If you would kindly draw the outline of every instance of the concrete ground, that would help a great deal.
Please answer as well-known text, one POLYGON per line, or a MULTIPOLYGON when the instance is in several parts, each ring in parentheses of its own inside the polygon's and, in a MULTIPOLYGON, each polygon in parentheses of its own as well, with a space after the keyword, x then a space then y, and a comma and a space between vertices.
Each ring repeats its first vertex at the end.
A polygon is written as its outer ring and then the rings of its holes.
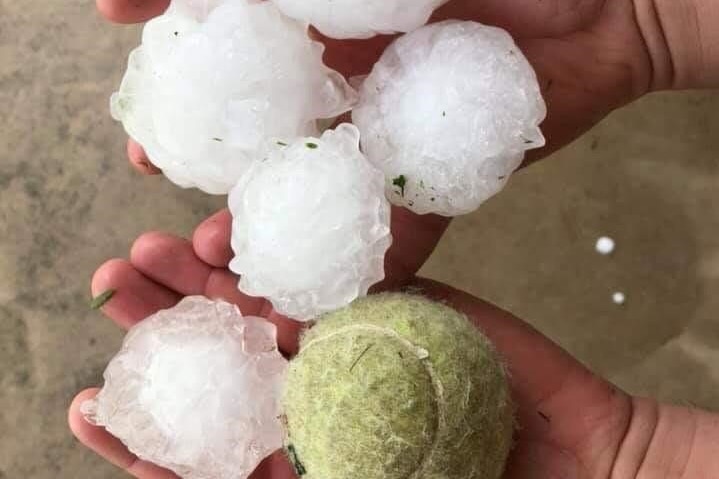
MULTIPOLYGON (((524 317, 593 368, 629 391, 719 410, 719 243, 719 93, 657 94, 618 112, 563 152, 518 174, 506 192, 489 202, 477 213, 456 221, 423 273, 468 290, 524 317), (594 253, 595 238, 606 233, 618 240, 616 254, 607 258, 594 253), (626 292, 627 303, 619 308, 610 301, 613 291, 626 292)), ((99 383, 105 363, 120 344, 121 332, 88 307, 88 281, 95 267, 108 257, 125 255, 133 239, 145 229, 162 229, 186 235, 199 220, 221 206, 222 200, 175 188, 161 178, 140 178, 125 165, 122 129, 110 119, 106 100, 121 78, 127 52, 139 40, 137 27, 112 27, 97 18, 90 0, 66 0, 59 2, 0 0, 0 366, 0 478, 119 478, 124 476, 75 443, 65 425, 65 409, 76 390, 99 383)))

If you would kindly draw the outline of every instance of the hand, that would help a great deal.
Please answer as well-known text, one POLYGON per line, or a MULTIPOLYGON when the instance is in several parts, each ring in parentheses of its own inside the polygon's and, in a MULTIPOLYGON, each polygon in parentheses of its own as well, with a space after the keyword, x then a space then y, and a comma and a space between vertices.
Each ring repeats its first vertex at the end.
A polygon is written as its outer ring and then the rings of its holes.
MULTIPOLYGON (((490 0, 482 2, 454 0, 435 16, 474 19, 509 28, 539 73, 550 112, 543 128, 549 140, 547 147, 534 153, 528 160, 536 159, 573 139, 613 109, 655 88, 704 86, 718 83, 717 30, 709 27, 719 16, 708 1, 616 0, 546 0, 542 2, 490 0), (698 40, 695 32, 701 31, 710 37, 698 40)), ((678 477, 693 478, 719 467, 709 452, 719 446, 717 417, 687 409, 660 407, 651 401, 632 399, 589 373, 560 350, 515 318, 445 287, 432 285, 429 290, 448 299, 478 322, 506 357, 513 376, 515 398, 520 407, 520 421, 524 426, 507 475, 511 478, 588 477, 678 477)), ((236 290, 234 277, 225 269, 229 256, 229 216, 225 210, 206 221, 195 233, 194 245, 166 235, 148 234, 136 243, 130 263, 114 260, 98 270, 93 287, 96 293, 111 287, 119 290, 104 311, 125 328, 158 309, 171 306, 183 295, 204 293, 239 303, 245 313, 266 315, 279 326, 281 347, 291 353, 296 347, 297 325, 271 312, 266 302, 241 296, 236 290)), ((386 287, 407 284, 428 256, 447 225, 447 220, 430 216, 418 217, 396 209, 392 218, 395 243, 388 257, 386 287)), ((77 415, 78 400, 95 393, 91 390, 81 394, 71 410, 70 423, 77 436, 92 449, 141 478, 174 477, 168 473, 134 458, 123 446, 100 429, 89 426, 77 415)), ((362 42, 327 40, 327 62, 347 75, 366 72, 387 43, 387 37, 362 42)), ((99 9, 112 19, 125 22, 142 21, 160 13, 166 6, 167 0, 98 0, 99 9)), ((254 479, 292 477, 282 457, 276 455, 261 467, 254 479)), ((134 163, 147 162, 141 148, 131 142, 128 148, 134 163)))
MULTIPOLYGON (((719 416, 695 410, 660 406, 653 401, 633 398, 593 374, 565 352, 526 324, 509 314, 466 294, 427 280, 415 280, 413 285, 421 288, 426 295, 445 301, 468 316, 492 341, 505 360, 510 374, 513 399, 518 407, 519 430, 506 475, 507 479, 593 478, 610 479, 652 478, 707 479, 719 469, 719 460, 715 453, 719 446, 719 416)), ((300 325, 275 313, 265 300, 243 296, 236 288, 237 280, 227 269, 208 264, 199 259, 190 242, 167 234, 148 233, 138 239, 132 249, 130 261, 113 259, 97 270, 92 283, 93 295, 112 288, 118 291, 102 310, 121 327, 127 328, 160 309, 173 306, 182 296, 200 294, 237 303, 244 314, 264 316, 277 325, 279 346, 288 356, 296 353, 300 325)), ((86 423, 79 413, 79 404, 97 393, 96 388, 79 393, 70 409, 69 426, 83 444, 140 479, 163 479, 176 477, 169 472, 137 459, 103 429, 86 423)), ((295 476, 282 454, 277 453, 262 464, 251 479, 291 479, 295 476)))
MULTIPOLYGON (((549 141, 545 149, 534 152, 530 159, 537 159, 569 142, 613 110, 652 90, 675 88, 713 87, 719 84, 719 10, 712 0, 520 0, 510 2, 503 0, 453 0, 435 13, 433 20, 452 18, 472 20, 503 27, 514 36, 537 71, 550 110, 543 128, 549 141)), ((368 73, 392 38, 385 36, 367 40, 345 40, 321 39, 327 45, 326 62, 346 76, 368 73)), ((162 13, 170 0, 97 0, 98 9, 110 20, 122 23, 144 22, 162 13)), ((160 172, 150 164, 139 145, 131 142, 128 150, 130 161, 140 170, 147 173, 160 172)))
MULTIPOLYGON (((646 40, 654 38, 659 30, 649 21, 638 23, 637 18, 651 17, 651 1, 611 0, 453 0, 438 11, 433 19, 457 18, 474 20, 506 27, 515 37, 537 71, 548 106, 548 116, 542 127, 549 143, 545 148, 531 152, 526 161, 533 161, 570 142, 614 109, 641 96, 652 88, 670 87, 657 72, 656 65, 660 64, 661 51, 650 47, 658 42, 646 40)), ((448 219, 432 215, 420 216, 393 207, 392 222, 393 245, 387 256, 387 279, 383 286, 398 286, 410 280, 429 256, 449 223, 448 219)), ((325 59, 329 65, 348 76, 368 73, 392 38, 384 36, 368 40, 344 40, 322 39, 327 47, 325 59)), ((198 256, 212 266, 224 266, 229 258, 230 215, 225 211, 214 216, 201 229, 198 256), (204 241, 205 236, 213 237, 213 241, 204 241)), ((125 23, 145 21, 163 12, 170 0, 97 0, 98 9, 109 19, 125 23)), ((129 161, 143 173, 160 173, 152 165, 139 145, 130 139, 128 146, 129 161)))

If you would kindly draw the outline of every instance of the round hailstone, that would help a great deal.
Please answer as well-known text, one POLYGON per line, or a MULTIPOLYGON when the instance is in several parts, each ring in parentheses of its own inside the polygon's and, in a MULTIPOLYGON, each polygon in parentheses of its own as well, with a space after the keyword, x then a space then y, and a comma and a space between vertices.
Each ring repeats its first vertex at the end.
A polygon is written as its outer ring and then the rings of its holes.
POLYGON ((345 124, 324 133, 321 138, 302 138, 288 144, 279 141, 269 153, 266 161, 255 163, 230 194, 229 205, 233 217, 232 246, 236 256, 230 263, 230 269, 241 276, 238 288, 249 295, 267 297, 279 312, 299 320, 309 320, 322 313, 339 308, 366 294, 370 286, 384 278, 383 257, 391 242, 390 227, 390 207, 384 196, 384 179, 382 174, 369 163, 359 150, 359 133, 353 125, 345 124))
POLYGON ((469 213, 503 188, 512 172, 521 164, 526 150, 543 146, 545 142, 538 126, 545 117, 546 109, 534 71, 509 34, 502 30, 472 22, 447 21, 423 27, 400 38, 387 49, 361 87, 359 104, 353 112, 353 120, 362 133, 362 148, 369 159, 385 172, 389 200, 420 214, 431 213, 452 216, 469 213))
POLYGON ((612 254, 616 246, 615 241, 611 237, 605 236, 599 237, 596 243, 595 248, 597 252, 603 255, 607 255, 612 254))
POLYGON ((104 373, 105 385, 95 399, 85 402, 81 408, 89 422, 104 427, 139 457, 173 471, 185 479, 246 479, 264 458, 282 446, 284 436, 279 403, 288 365, 277 349, 275 326, 261 318, 243 317, 235 306, 198 297, 187 297, 172 309, 159 312, 141 322, 128 333, 118 354, 112 360, 104 373))
POLYGON ((173 182, 183 187, 197 187, 210 194, 226 194, 252 161, 256 160, 263 143, 270 137, 293 137, 317 134, 316 120, 336 116, 348 110, 356 100, 356 94, 339 74, 322 64, 323 45, 308 38, 306 25, 283 16, 271 2, 251 3, 245 0, 173 0, 167 12, 146 25, 141 46, 131 53, 127 72, 120 89, 111 99, 113 117, 123 122, 127 133, 143 146, 149 158, 173 182))
POLYGON ((612 295, 612 300, 614 304, 619 305, 623 305, 626 301, 626 295, 622 292, 614 292, 612 295))
POLYGON ((367 38, 380 34, 388 34, 411 31, 425 24, 434 10, 449 0, 272 0, 286 15, 299 20, 309 22, 325 35, 334 38, 367 38))

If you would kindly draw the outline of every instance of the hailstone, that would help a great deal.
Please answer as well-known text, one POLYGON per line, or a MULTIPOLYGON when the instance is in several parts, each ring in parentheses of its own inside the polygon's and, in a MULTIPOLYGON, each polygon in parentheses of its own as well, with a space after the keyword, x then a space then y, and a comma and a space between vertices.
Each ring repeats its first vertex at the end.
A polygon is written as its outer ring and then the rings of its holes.
POLYGON ((122 122, 129 135, 143 146, 149 158, 173 182, 183 187, 197 187, 210 194, 226 194, 252 162, 256 160, 267 138, 306 136, 318 133, 317 120, 336 116, 350 109, 356 98, 356 93, 339 73, 329 69, 322 63, 323 45, 309 38, 306 24, 284 17, 271 2, 252 2, 248 0, 173 0, 166 13, 148 22, 143 32, 142 45, 131 53, 128 68, 119 91, 111 99, 112 117, 122 122))
POLYGON ((625 303, 626 299, 626 295, 622 292, 614 292, 612 295, 612 300, 615 304, 619 305, 623 305, 625 303))
POLYGON ((616 243, 614 239, 610 237, 606 236, 601 236, 603 237, 598 238, 596 242, 595 248, 597 252, 603 255, 608 255, 612 253, 616 247, 616 243))
POLYGON ((366 294, 370 286, 384 278, 383 259, 391 242, 390 225, 390 206, 384 196, 384 178, 381 172, 372 166, 359 150, 359 133, 354 125, 344 124, 333 130, 328 130, 319 138, 304 138, 289 142, 277 141, 265 160, 254 164, 230 193, 229 205, 233 218, 231 243, 235 256, 230 263, 230 269, 241 276, 239 287, 246 294, 268 298, 278 312, 299 320, 310 320, 322 313, 339 308, 366 294))
POLYGON ((389 34, 414 30, 427 22, 432 12, 450 0, 272 0, 286 15, 299 20, 309 22, 325 35, 334 38, 367 38, 380 34, 389 34))
POLYGON ((81 406, 87 421, 104 427, 140 458, 171 470, 184 479, 243 479, 248 477, 264 458, 282 446, 284 436, 279 400, 289 364, 278 351, 275 326, 260 318, 243 317, 235 306, 198 297, 188 297, 171 309, 159 312, 136 325, 127 335, 120 351, 106 368, 104 387, 96 397, 81 406))
POLYGON ((526 150, 540 147, 546 143, 539 127, 547 112, 534 70, 507 32, 474 22, 451 20, 423 27, 400 38, 390 45, 361 86, 359 103, 351 116, 361 132, 363 151, 371 161, 385 173, 388 198, 395 204, 406 207, 419 214, 432 213, 451 216, 469 213, 503 188, 512 172, 521 164, 526 150))

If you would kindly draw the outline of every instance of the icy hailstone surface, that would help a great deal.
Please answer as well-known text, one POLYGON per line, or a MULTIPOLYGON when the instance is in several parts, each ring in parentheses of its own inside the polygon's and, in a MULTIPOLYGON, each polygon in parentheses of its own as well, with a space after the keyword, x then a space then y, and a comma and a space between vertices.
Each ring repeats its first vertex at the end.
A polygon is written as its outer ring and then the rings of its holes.
POLYGON ((173 182, 183 187, 197 187, 211 194, 226 194, 253 160, 261 155, 257 152, 267 138, 305 136, 317 133, 316 120, 335 116, 348 110, 356 100, 356 94, 339 74, 325 67, 322 62, 323 45, 309 39, 306 25, 284 17, 271 2, 251 3, 246 0, 174 0, 167 12, 146 25, 141 46, 130 54, 128 69, 119 91, 111 98, 112 116, 123 123, 128 134, 143 146, 150 159, 173 182))
POLYGON ((411 31, 425 24, 434 10, 449 0, 271 0, 288 16, 310 23, 327 36, 334 38, 367 38, 380 34, 411 31))
POLYGON ((369 159, 385 172, 390 201, 420 214, 431 213, 451 216, 469 213, 503 188, 512 172, 521 164, 525 150, 542 146, 545 141, 538 126, 545 117, 546 109, 534 71, 506 31, 472 22, 446 21, 421 28, 398 39, 385 52, 361 87, 359 104, 353 112, 353 120, 362 133, 362 147, 369 159))
POLYGON ((239 288, 246 294, 269 298, 277 311, 299 320, 309 320, 322 313, 345 306, 358 297, 366 295, 369 287, 384 277, 383 259, 391 241, 389 224, 390 207, 384 196, 384 177, 359 151, 359 132, 353 125, 343 124, 335 130, 328 130, 319 138, 303 138, 286 145, 280 141, 270 153, 266 161, 254 164, 229 195, 229 207, 233 216, 232 247, 236 255, 229 267, 241 277, 239 288))
POLYGON ((119 353, 112 360, 104 373, 105 385, 95 399, 84 403, 82 409, 88 421, 103 426, 139 457, 169 469, 185 479, 243 479, 250 475, 262 459, 282 446, 283 436, 279 402, 288 364, 277 350, 275 326, 260 318, 243 317, 237 308, 227 303, 211 301, 202 297, 188 297, 172 309, 161 311, 139 323, 128 334, 119 353))

